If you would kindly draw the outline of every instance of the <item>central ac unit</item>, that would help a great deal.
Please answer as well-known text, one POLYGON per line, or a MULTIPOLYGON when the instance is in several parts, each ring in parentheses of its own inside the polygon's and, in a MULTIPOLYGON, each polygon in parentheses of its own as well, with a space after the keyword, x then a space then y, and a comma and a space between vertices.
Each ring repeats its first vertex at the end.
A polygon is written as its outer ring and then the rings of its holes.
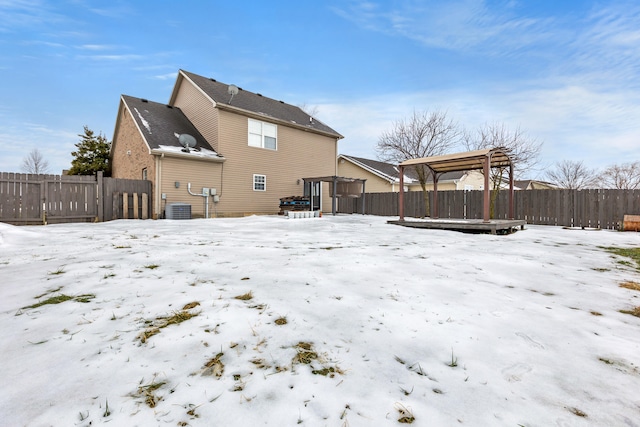
POLYGON ((180 220, 184 220, 191 219, 191 205, 184 203, 174 203, 166 206, 165 215, 166 219, 180 220))

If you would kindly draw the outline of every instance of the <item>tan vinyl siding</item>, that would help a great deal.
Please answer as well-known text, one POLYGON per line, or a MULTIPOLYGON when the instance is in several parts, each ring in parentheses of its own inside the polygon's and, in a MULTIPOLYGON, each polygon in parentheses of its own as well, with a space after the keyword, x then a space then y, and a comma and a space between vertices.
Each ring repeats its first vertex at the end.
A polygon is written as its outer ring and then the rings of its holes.
POLYGON ((368 193, 376 193, 398 191, 398 185, 393 186, 389 181, 362 168, 347 160, 341 159, 338 162, 338 175, 344 177, 366 179, 365 190, 368 193))
MULTIPOLYGON (((336 175, 337 144, 335 139, 277 124, 277 150, 272 150, 248 146, 248 117, 225 111, 219 111, 219 149, 226 159, 224 166, 224 186, 218 209, 219 213, 225 215, 243 215, 255 213, 279 213, 279 199, 283 197, 303 194, 304 188, 302 178, 336 175), (266 175, 266 191, 253 191, 253 178, 254 174, 266 175)), ((323 211, 331 211, 331 201, 329 197, 328 184, 323 183, 323 211)))
POLYGON ((477 171, 469 171, 459 182, 457 188, 459 190, 464 190, 466 185, 474 187, 471 190, 478 190, 484 187, 484 176, 481 172, 477 171))
POLYGON ((220 152, 218 148, 218 109, 213 106, 213 102, 201 92, 187 79, 183 79, 181 83, 175 99, 174 105, 180 108, 187 117, 200 132, 213 148, 216 152, 220 152))
MULTIPOLYGON (((191 205, 192 216, 196 218, 201 218, 205 216, 205 198, 200 196, 194 196, 188 193, 188 184, 191 183, 191 193, 202 194, 202 187, 211 188, 215 188, 220 192, 221 164, 197 160, 193 160, 181 158, 164 157, 159 159, 161 181, 160 188, 160 193, 166 194, 166 200, 162 200, 160 204, 160 214, 164 211, 167 204, 176 203, 186 203, 191 205), (176 182, 179 182, 179 188, 176 188, 176 182)), ((214 217, 215 211, 213 201, 213 197, 209 197, 209 217, 214 217)))

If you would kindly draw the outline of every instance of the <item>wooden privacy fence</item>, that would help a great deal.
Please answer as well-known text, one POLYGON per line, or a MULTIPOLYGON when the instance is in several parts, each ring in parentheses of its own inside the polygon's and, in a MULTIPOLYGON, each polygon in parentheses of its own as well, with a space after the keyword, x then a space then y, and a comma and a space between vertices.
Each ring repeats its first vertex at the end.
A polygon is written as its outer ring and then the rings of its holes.
MULTIPOLYGON (((528 224, 614 229, 619 229, 625 215, 640 215, 640 190, 593 189, 587 190, 560 190, 523 190, 514 192, 515 219, 526 220, 528 224)), ((438 191, 439 218, 483 219, 483 191, 438 191)), ((375 215, 398 216, 398 193, 367 193, 365 200, 365 213, 375 215)), ((405 192, 405 217, 426 217, 422 191, 405 192)), ((497 195, 494 218, 499 219, 508 219, 508 191, 500 191, 497 195)), ((359 213, 359 199, 340 199, 338 211, 342 213, 359 213)), ((431 208, 433 205, 433 192, 428 192, 431 208)))
POLYGON ((144 180, 129 180, 104 178, 100 171, 97 176, 36 175, 0 172, 0 221, 18 225, 102 221, 116 219, 136 218, 145 219, 150 217, 149 196, 151 192, 151 182, 144 180))

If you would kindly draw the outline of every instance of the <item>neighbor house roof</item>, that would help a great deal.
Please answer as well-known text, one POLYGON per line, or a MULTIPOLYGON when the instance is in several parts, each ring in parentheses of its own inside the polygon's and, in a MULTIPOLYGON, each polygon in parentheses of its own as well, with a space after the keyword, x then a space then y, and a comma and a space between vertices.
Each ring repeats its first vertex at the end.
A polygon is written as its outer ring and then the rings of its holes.
MULTIPOLYGON (((393 164, 379 161, 341 154, 339 157, 349 161, 362 168, 391 182, 399 182, 399 170, 397 166, 393 164)), ((458 180, 462 178, 466 173, 463 171, 456 171, 454 172, 449 172, 441 175, 439 182, 445 181, 458 180)), ((414 168, 405 168, 405 183, 409 184, 418 182, 418 176, 414 168)), ((427 174, 427 182, 432 182, 433 180, 431 174, 427 174)))
POLYGON ((180 108, 125 95, 121 95, 122 102, 130 112, 149 148, 152 154, 170 154, 198 158, 221 159, 211 146, 184 114, 180 108), (186 152, 178 139, 181 134, 191 135, 196 141, 195 147, 186 152))
POLYGON ((531 189, 531 190, 538 189, 554 189, 559 187, 554 184, 543 181, 528 179, 530 180, 514 180, 514 185, 520 189, 524 190, 531 189))
MULTIPOLYGON (((183 78, 187 78, 211 99, 215 102, 218 108, 239 112, 246 112, 261 117, 290 125, 294 127, 331 136, 340 139, 344 137, 316 118, 311 116, 299 107, 255 93, 239 88, 238 93, 233 96, 229 94, 229 84, 223 83, 211 78, 204 77, 181 69, 178 76, 178 82, 183 78)), ((177 82, 169 103, 173 104, 177 95, 179 85, 177 82)))

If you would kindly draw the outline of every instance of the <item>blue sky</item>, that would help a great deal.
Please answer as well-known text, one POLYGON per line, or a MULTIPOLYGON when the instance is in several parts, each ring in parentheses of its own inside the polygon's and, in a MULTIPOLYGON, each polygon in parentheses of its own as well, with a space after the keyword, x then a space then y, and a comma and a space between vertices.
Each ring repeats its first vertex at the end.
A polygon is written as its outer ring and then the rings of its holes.
POLYGON ((381 132, 416 110, 442 110, 470 131, 485 123, 502 123, 544 143, 539 170, 529 172, 530 177, 538 177, 557 160, 581 160, 594 169, 640 159, 640 3, 611 1, 493 1, 471 0, 430 1, 404 0, 382 1, 258 1, 138 0, 134 1, 32 0, 0 0, 0 171, 19 172, 22 159, 37 147, 49 162, 53 174, 70 167, 71 154, 85 125, 112 140, 119 99, 121 93, 167 103, 179 68, 298 105, 317 106, 319 118, 345 136, 338 149, 341 153, 376 159, 375 145, 381 132))

